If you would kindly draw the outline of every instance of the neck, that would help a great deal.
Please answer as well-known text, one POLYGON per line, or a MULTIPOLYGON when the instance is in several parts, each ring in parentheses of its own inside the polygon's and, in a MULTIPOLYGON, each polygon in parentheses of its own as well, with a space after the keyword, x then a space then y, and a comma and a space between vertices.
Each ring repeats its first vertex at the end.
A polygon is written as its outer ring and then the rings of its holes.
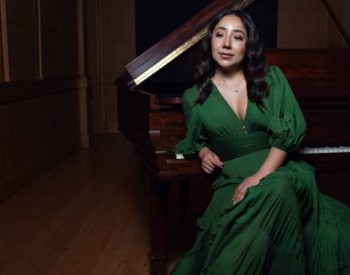
POLYGON ((239 83, 243 81, 245 77, 244 76, 243 71, 239 71, 237 72, 228 74, 216 73, 215 74, 212 78, 213 81, 215 82, 219 82, 223 84, 229 85, 233 85, 239 83))
POLYGON ((217 68, 213 77, 213 79, 215 79, 221 82, 226 83, 230 83, 235 82, 240 80, 245 77, 244 76, 243 69, 238 69, 227 71, 221 70, 217 68))

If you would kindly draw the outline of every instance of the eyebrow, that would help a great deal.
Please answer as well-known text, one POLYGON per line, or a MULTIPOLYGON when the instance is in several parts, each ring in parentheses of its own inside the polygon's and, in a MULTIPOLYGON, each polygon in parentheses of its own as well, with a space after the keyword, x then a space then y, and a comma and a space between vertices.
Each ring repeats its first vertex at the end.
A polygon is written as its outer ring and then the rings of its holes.
MULTIPOLYGON (((242 34, 246 36, 246 33, 243 31, 239 29, 234 29, 232 30, 234 33, 238 33, 237 32, 242 34)), ((219 30, 225 30, 226 32, 227 28, 220 26, 216 28, 215 27, 214 31, 219 30)))

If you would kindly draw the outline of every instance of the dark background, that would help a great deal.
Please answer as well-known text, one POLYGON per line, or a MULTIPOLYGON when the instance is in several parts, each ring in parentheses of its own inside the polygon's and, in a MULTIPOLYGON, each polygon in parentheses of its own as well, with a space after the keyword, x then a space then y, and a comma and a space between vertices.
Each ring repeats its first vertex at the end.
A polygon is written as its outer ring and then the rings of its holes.
MULTIPOLYGON (((155 44, 188 20, 198 12, 213 2, 213 0, 179 0, 175 1, 163 0, 135 0, 136 10, 136 50, 137 56, 155 44)), ((261 38, 266 48, 276 48, 277 34, 277 24, 278 0, 257 0, 244 9, 249 13, 254 19, 261 38)), ((172 82, 176 83, 181 82, 192 82, 195 68, 198 59, 197 46, 193 47, 163 68, 148 80, 148 82, 172 82)))

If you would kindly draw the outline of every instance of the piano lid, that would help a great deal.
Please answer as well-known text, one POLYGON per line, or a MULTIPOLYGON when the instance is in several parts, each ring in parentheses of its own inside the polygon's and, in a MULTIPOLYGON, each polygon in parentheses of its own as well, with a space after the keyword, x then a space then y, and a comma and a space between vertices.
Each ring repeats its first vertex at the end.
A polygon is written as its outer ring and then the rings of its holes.
POLYGON ((129 63, 125 67, 132 79, 126 84, 131 88, 133 88, 140 84, 187 50, 193 46, 205 36, 209 22, 215 15, 227 9, 243 9, 255 0, 217 0, 199 12, 189 20, 182 25, 163 39, 144 52, 129 63), (165 48, 164 45, 168 45, 165 48))

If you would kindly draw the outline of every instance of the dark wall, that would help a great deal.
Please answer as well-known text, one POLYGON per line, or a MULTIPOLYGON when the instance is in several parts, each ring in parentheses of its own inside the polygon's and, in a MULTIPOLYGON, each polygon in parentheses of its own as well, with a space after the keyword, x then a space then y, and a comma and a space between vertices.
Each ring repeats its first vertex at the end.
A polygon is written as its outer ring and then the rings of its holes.
POLYGON ((254 19, 255 23, 260 35, 260 37, 266 48, 276 48, 277 44, 277 40, 278 8, 278 0, 257 0, 245 9, 252 17, 254 19))
MULTIPOLYGON (((136 48, 137 56, 159 41, 189 19, 199 11, 209 5, 214 0, 179 0, 175 1, 163 0, 135 0, 136 10, 136 48)), ((257 0, 248 6, 245 10, 254 18, 262 40, 266 48, 275 48, 277 39, 277 24, 278 0, 257 0)), ((169 64, 155 75, 151 80, 155 81, 175 82, 180 81, 192 81, 195 65, 197 62, 197 46, 191 49, 169 64)))
POLYGON ((136 48, 138 55, 163 38, 193 16, 199 11, 209 5, 214 0, 178 0, 174 1, 164 0, 135 0, 136 10, 136 48))

